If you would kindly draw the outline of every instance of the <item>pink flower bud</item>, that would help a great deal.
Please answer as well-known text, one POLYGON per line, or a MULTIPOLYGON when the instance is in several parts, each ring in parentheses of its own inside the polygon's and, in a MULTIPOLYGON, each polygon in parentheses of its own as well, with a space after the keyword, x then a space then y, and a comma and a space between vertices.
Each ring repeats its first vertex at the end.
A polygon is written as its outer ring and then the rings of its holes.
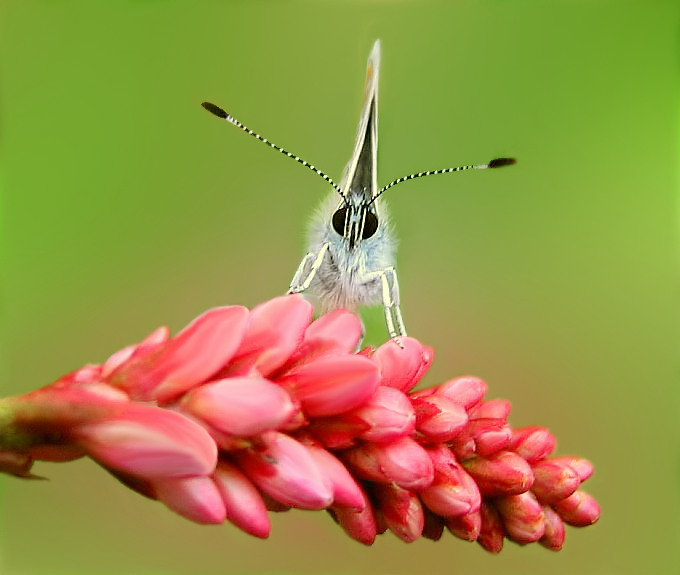
POLYGON ((217 460, 217 449, 215 443, 205 429, 182 415, 150 405, 127 404, 122 412, 111 418, 79 427, 74 432, 74 436, 89 455, 106 466, 146 479, 160 479, 212 474, 217 460))
POLYGON ((509 401, 501 399, 494 399, 481 402, 471 409, 469 415, 471 419, 492 418, 507 421, 507 418, 511 410, 511 404, 509 401))
POLYGON ((406 392, 413 388, 422 376, 431 362, 432 358, 431 350, 426 349, 417 339, 403 336, 400 340, 401 346, 391 340, 376 349, 372 359, 379 365, 381 376, 380 385, 396 388, 401 391, 406 392))
POLYGON ((338 523, 349 536, 365 545, 372 545, 378 532, 377 528, 375 512, 362 488, 363 500, 363 507, 360 511, 349 508, 343 508, 335 507, 329 510, 331 514, 338 523))
POLYGON ((482 519, 481 509, 477 509, 464 515, 448 518, 446 521, 446 526, 452 534, 466 541, 476 541, 479 537, 481 531, 482 519))
POLYGON ((214 480, 224 503, 228 520, 247 533, 262 538, 268 538, 271 526, 264 500, 252 482, 234 465, 225 461, 219 461, 214 476, 214 480))
POLYGON ((171 509, 198 523, 222 523, 225 518, 249 534, 266 538, 271 528, 267 510, 326 509, 350 536, 368 545, 389 528, 405 542, 421 537, 439 540, 445 527, 458 538, 478 542, 489 551, 499 553, 507 536, 521 543, 537 541, 555 551, 564 544, 564 524, 586 525, 598 520, 600 509, 594 499, 576 488, 592 474, 592 464, 578 457, 547 458, 556 440, 545 427, 528 427, 513 431, 507 421, 511 403, 505 400, 483 401, 488 385, 474 376, 458 377, 436 387, 410 393, 432 363, 433 350, 408 337, 354 353, 362 331, 358 316, 338 309, 311 323, 312 307, 297 294, 273 299, 250 312, 242 307, 218 308, 203 314, 172 339, 163 327, 139 343, 116 352, 102 365, 87 365, 39 391, 0 401, 0 471, 29 479, 33 460, 64 461, 89 454, 118 480, 142 495, 165 502, 171 509))
POLYGON ((196 388, 187 394, 182 401, 181 408, 201 419, 219 431, 237 436, 247 437, 278 428, 290 418, 294 411, 293 403, 285 390, 270 381, 260 378, 235 377, 219 380, 196 388))
POLYGON ((409 437, 404 437, 389 443, 383 444, 368 443, 349 450, 342 454, 343 459, 349 463, 359 477, 382 483, 395 483, 402 488, 416 490, 425 488, 432 482, 434 474, 433 464, 427 452, 417 443, 409 437))
POLYGON ((488 458, 475 457, 463 462, 464 466, 476 482, 483 496, 509 495, 520 494, 531 488, 534 480, 531 468, 525 460, 513 452, 502 451, 488 458))
POLYGON ((445 524, 443 519, 426 508, 424 508, 424 524, 422 534, 423 537, 437 542, 442 536, 445 524))
POLYGON ((592 463, 586 459, 572 456, 564 456, 552 458, 553 462, 559 463, 567 465, 576 471, 581 481, 584 482, 592 476, 594 469, 592 463))
POLYGON ((153 481, 156 497, 177 513, 194 522, 204 524, 222 524, 226 517, 226 509, 219 492, 215 484, 210 477, 192 477, 190 478, 176 478, 153 481))
POLYGON ((460 432, 453 440, 447 443, 447 444, 459 461, 464 461, 471 458, 476 455, 476 443, 470 432, 469 426, 468 426, 460 432))
POLYGON ((483 502, 480 509, 481 517, 481 526, 479 535, 477 541, 483 548, 492 553, 499 553, 503 547, 505 532, 501 518, 493 503, 487 502, 483 502))
POLYGON ((545 522, 545 532, 539 543, 545 547, 553 551, 559 551, 562 547, 564 543, 566 533, 564 524, 558 514, 549 506, 544 506, 543 510, 545 522))
POLYGON ((287 367, 292 367, 300 361, 308 362, 320 356, 337 353, 342 354, 351 353, 356 347, 362 336, 362 327, 360 319, 357 315, 344 310, 333 310, 323 315, 311 323, 306 329, 302 343, 287 363, 287 367))
POLYGON ((130 358, 133 354, 146 355, 152 350, 157 348, 169 338, 169 331, 167 327, 163 326, 155 330, 141 342, 136 345, 127 346, 111 355, 102 366, 101 371, 101 377, 106 378, 116 369, 130 358))
POLYGON ((477 418, 471 420, 468 426, 467 431, 474 441, 476 453, 483 457, 488 457, 508 447, 512 433, 512 431, 503 418, 477 418))
POLYGON ((483 398, 486 393, 488 386, 483 380, 472 376, 462 376, 450 380, 434 388, 435 393, 457 403, 467 410, 478 404, 483 398))
POLYGON ((352 447, 356 445, 358 436, 364 431, 368 430, 369 426, 366 422, 353 415, 347 414, 337 416, 314 419, 309 423, 308 431, 313 434, 316 439, 329 449, 344 449, 352 447))
POLYGON ((268 432, 262 435, 262 445, 233 454, 238 464, 250 479, 263 491, 277 501, 291 507, 316 510, 326 508, 333 502, 333 485, 306 447, 291 437, 279 432, 268 432))
POLYGON ((366 504, 365 497, 360 487, 340 460, 328 451, 313 441, 307 439, 302 442, 330 481, 333 492, 333 508, 351 508, 357 510, 361 510, 366 504))
POLYGON ((556 443, 555 438, 549 430, 543 427, 534 426, 518 428, 512 430, 512 436, 508 449, 516 453, 525 459, 528 463, 532 464, 545 458, 554 450, 556 443))
POLYGON ((232 376, 249 374, 252 369, 267 377, 289 360, 291 356, 303 339, 304 333, 312 318, 312 306, 298 294, 277 297, 251 309, 243 339, 233 357, 232 362, 227 374, 232 376))
POLYGON ((545 533, 545 522, 542 508, 531 492, 525 492, 520 494, 500 497, 495 500, 495 505, 501 516, 507 535, 516 542, 525 544, 539 541, 545 533))
POLYGON ((127 361, 122 364, 109 375, 108 382, 115 386, 125 390, 138 400, 152 400, 167 401, 183 393, 202 382, 215 373, 231 359, 241 342, 248 317, 248 310, 240 305, 209 310, 197 318, 172 339, 160 345, 152 346, 147 350, 139 350, 127 361))
POLYGON ((264 502, 267 510, 273 512, 278 513, 282 513, 290 511, 293 508, 289 505, 285 505, 274 499, 267 494, 268 493, 261 492, 261 495, 264 502))
POLYGON ((577 490, 581 482, 577 473, 568 465, 550 459, 538 462, 532 466, 535 479, 531 489, 541 503, 546 504, 552 504, 568 497, 577 490))
POLYGON ((349 418, 355 418, 367 425, 358 435, 366 441, 385 442, 404 436, 409 435, 415 430, 416 415, 409 399, 403 392, 391 387, 379 386, 374 393, 363 405, 347 414, 349 418))
POLYGON ((578 527, 583 527, 593 524, 599 519, 600 513, 600 508, 597 502, 592 496, 585 492, 579 490, 567 498, 553 504, 553 507, 563 521, 570 525, 578 527))
POLYGON ((417 496, 413 492, 393 484, 375 486, 375 492, 381 514, 390 530, 401 539, 406 542, 413 542, 421 536, 424 525, 424 514, 422 506, 417 496))
POLYGON ((122 391, 102 382, 78 383, 74 381, 78 376, 78 372, 72 372, 52 384, 19 397, 7 398, 4 402, 11 409, 16 425, 26 432, 36 436, 46 432, 54 443, 68 436, 73 427, 112 416, 129 406, 129 397, 122 391))
POLYGON ((359 407, 339 415, 313 420, 310 424, 309 430, 326 446, 332 449, 341 449, 353 447, 359 438, 372 442, 388 442, 403 436, 409 435, 415 430, 415 413, 408 396, 396 389, 379 385, 372 396, 359 407))
POLYGON ((479 490, 475 482, 457 461, 449 449, 443 446, 428 451, 434 466, 434 479, 431 485, 420 491, 420 496, 423 502, 431 511, 440 516, 447 518, 465 515, 478 509, 481 503, 481 498, 479 490))
POLYGON ((412 400, 416 415, 416 429, 432 441, 445 442, 452 440, 464 429, 468 422, 468 417, 465 408, 443 396, 432 395, 412 400))
POLYGON ((367 358, 353 355, 332 355, 320 358, 292 369, 283 376, 277 379, 277 383, 287 389, 295 399, 299 401, 305 414, 311 417, 335 415, 355 408, 364 403, 374 392, 378 385, 379 373, 376 364, 367 358))
POLYGON ((434 358, 434 349, 429 346, 421 344, 422 348, 422 362, 420 368, 412 380, 416 383, 412 383, 411 389, 417 385, 430 368, 433 362, 434 358))

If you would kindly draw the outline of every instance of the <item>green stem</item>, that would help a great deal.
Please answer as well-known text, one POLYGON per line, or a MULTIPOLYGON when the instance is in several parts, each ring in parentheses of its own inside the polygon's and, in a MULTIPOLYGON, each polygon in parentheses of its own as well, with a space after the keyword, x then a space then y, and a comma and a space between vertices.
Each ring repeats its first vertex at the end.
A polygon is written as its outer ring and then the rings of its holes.
POLYGON ((2 398, 0 401, 0 450, 5 450, 12 451, 25 449, 39 442, 42 439, 26 429, 16 424, 21 418, 23 403, 13 398, 2 398))

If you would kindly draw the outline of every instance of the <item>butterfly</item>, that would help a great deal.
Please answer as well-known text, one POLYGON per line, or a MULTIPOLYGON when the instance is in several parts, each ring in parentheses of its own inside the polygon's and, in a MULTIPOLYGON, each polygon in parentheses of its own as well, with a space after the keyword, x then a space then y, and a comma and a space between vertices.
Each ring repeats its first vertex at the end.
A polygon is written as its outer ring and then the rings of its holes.
POLYGON ((514 158, 496 158, 485 164, 469 165, 416 173, 399 178, 382 187, 378 187, 377 172, 378 142, 378 84, 381 48, 378 39, 374 44, 368 59, 363 103, 353 151, 339 185, 323 172, 299 157, 292 154, 251 130, 215 104, 205 102, 201 105, 214 115, 227 121, 264 143, 298 162, 321 176, 334 190, 313 217, 308 250, 299 265, 290 284, 289 293, 310 293, 319 304, 323 312, 338 309, 354 310, 360 306, 382 304, 389 337, 399 343, 399 338, 407 335, 399 304, 399 287, 395 265, 396 244, 383 197, 384 192, 402 182, 421 177, 475 169, 495 168, 515 164, 514 158))

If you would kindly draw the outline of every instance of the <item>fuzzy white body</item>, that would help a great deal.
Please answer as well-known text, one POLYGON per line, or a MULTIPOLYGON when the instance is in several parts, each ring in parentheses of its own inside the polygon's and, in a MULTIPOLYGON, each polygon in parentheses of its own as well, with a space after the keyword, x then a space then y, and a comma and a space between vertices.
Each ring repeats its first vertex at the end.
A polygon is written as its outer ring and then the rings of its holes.
POLYGON ((325 244, 329 244, 328 251, 309 288, 308 292, 324 312, 336 309, 347 309, 354 310, 360 306, 383 304, 381 278, 375 273, 394 267, 395 263, 396 242, 393 236, 384 202, 379 200, 376 207, 379 223, 378 231, 370 238, 361 241, 352 249, 348 249, 347 242, 332 229, 331 218, 334 212, 339 206, 337 194, 331 194, 320 206, 311 223, 309 233, 309 252, 317 254, 325 244))
POLYGON ((309 293, 323 311, 338 309, 355 309, 360 306, 382 303, 389 333, 393 339, 406 334, 399 307, 399 290, 395 268, 395 243, 392 237, 385 207, 380 198, 377 182, 378 133, 378 81, 380 58, 380 43, 376 40, 368 60, 363 104, 353 152, 336 192, 323 202, 312 223, 309 249, 299 266, 289 288, 291 293, 309 293))

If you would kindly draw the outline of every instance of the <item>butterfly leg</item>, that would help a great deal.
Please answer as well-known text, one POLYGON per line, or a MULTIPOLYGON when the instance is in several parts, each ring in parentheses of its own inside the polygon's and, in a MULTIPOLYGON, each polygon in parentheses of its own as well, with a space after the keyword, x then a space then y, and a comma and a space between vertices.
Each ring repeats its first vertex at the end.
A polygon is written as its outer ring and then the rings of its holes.
POLYGON ((407 336, 399 305, 399 289, 395 267, 388 267, 388 268, 367 274, 370 280, 372 275, 375 279, 379 279, 381 283, 383 304, 387 328, 391 339, 401 346, 400 338, 407 336))
POLYGON ((393 304, 392 309, 397 326, 398 335, 405 337, 407 335, 400 309, 399 300, 399 293, 400 293, 398 280, 396 270, 394 267, 390 267, 385 270, 387 274, 391 276, 392 280, 392 287, 391 291, 393 304))
POLYGON ((325 242, 316 256, 311 252, 306 254, 299 266, 290 285, 288 293, 300 293, 306 291, 310 286, 322 264, 325 255, 329 248, 329 244, 325 242), (308 273, 305 271, 310 262, 312 262, 308 273))

